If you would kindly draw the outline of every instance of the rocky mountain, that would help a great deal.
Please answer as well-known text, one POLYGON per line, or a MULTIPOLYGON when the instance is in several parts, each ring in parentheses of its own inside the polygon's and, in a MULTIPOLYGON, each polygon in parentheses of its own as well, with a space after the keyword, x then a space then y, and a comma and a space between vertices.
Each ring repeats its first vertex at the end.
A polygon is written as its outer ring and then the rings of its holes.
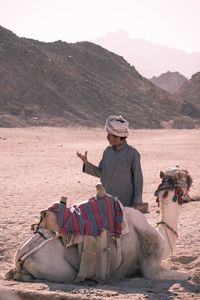
POLYGON ((152 83, 161 88, 171 93, 174 93, 178 91, 183 84, 184 83, 187 81, 187 78, 179 73, 180 72, 173 72, 167 71, 169 72, 164 73, 159 76, 158 77, 154 76, 150 79, 149 79, 152 83))
POLYGON ((177 71, 182 74, 187 78, 189 78, 195 73, 200 71, 200 52, 196 52, 191 54, 188 54, 184 51, 164 46, 142 39, 133 39, 129 37, 128 33, 124 30, 118 30, 120 31, 108 33, 94 41, 94 42, 108 50, 113 52, 124 57, 131 65, 134 65, 141 75, 147 78, 150 78, 154 76, 159 76, 164 73, 168 70, 172 72, 176 72, 177 71))
POLYGON ((176 97, 178 97, 182 99, 187 102, 191 103, 191 104, 196 106, 196 107, 200 108, 200 72, 198 72, 191 77, 191 79, 185 82, 180 89, 176 94, 176 97))
POLYGON ((20 37, 0 26, 0 126, 8 127, 41 125, 58 126, 76 125, 81 126, 104 126, 105 120, 110 114, 121 114, 130 121, 131 128, 161 128, 166 126, 191 128, 199 124, 200 109, 196 108, 195 104, 190 104, 193 109, 199 112, 199 116, 192 117, 191 112, 182 113, 182 106, 188 104, 180 98, 174 99, 172 95, 157 87, 138 73, 135 68, 119 56, 95 44, 87 42, 69 43, 58 41, 51 43, 46 43, 20 37))

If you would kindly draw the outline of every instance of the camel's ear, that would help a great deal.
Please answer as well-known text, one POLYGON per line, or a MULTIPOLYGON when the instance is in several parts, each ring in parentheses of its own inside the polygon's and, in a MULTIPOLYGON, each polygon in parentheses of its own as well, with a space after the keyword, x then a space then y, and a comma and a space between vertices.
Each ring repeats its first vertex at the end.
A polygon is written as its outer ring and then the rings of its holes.
POLYGON ((160 175, 159 173, 160 178, 164 178, 164 172, 162 171, 160 171, 160 175))
POLYGON ((46 216, 46 212, 45 211, 41 211, 40 213, 41 217, 41 219, 44 219, 46 216))

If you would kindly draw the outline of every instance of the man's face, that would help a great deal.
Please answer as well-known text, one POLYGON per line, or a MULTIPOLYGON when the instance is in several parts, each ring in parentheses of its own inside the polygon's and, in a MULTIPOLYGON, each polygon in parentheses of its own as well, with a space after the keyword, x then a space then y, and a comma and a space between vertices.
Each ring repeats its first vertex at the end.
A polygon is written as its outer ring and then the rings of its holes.
POLYGON ((107 136, 108 142, 109 140, 110 145, 117 147, 121 145, 122 143, 123 145, 124 140, 123 140, 119 138, 121 137, 117 136, 111 134, 108 134, 107 136))

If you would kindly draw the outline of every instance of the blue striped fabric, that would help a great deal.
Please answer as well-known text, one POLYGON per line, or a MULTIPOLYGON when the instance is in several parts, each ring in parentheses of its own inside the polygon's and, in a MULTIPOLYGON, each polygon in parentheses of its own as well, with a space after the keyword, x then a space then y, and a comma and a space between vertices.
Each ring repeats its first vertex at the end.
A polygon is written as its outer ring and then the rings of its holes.
POLYGON ((67 232, 72 233, 73 233, 73 228, 72 217, 72 213, 68 218, 65 224, 64 225, 65 229, 66 227, 67 232))
POLYGON ((84 220, 81 214, 79 214, 81 215, 77 214, 77 219, 80 229, 80 234, 83 235, 84 233, 84 229, 85 225, 84 227, 85 223, 84 220))
POLYGON ((54 208, 57 218, 57 220, 59 228, 61 228, 63 226, 64 214, 65 204, 60 203, 56 203, 55 206, 55 208, 54 208))
POLYGON ((94 214, 91 207, 90 203, 88 202, 87 204, 86 202, 84 206, 83 206, 87 216, 88 220, 90 220, 91 234, 93 236, 97 236, 99 234, 99 230, 95 220, 94 214))
MULTIPOLYGON (((104 228, 108 228, 109 226, 107 215, 106 208, 104 203, 105 202, 101 201, 100 202, 98 197, 97 199, 99 207, 100 215, 103 222, 103 224, 104 228)), ((101 198, 99 199, 101 200, 101 198)))
POLYGON ((119 204, 112 196, 108 195, 102 198, 96 197, 91 198, 88 202, 85 202, 77 206, 70 206, 68 207, 64 205, 59 203, 55 203, 49 207, 49 210, 54 211, 57 217, 58 225, 60 229, 60 234, 70 234, 74 233, 79 234, 84 234, 88 235, 97 236, 105 229, 108 229, 112 235, 117 236, 121 235, 121 226, 123 219, 123 213, 119 204))

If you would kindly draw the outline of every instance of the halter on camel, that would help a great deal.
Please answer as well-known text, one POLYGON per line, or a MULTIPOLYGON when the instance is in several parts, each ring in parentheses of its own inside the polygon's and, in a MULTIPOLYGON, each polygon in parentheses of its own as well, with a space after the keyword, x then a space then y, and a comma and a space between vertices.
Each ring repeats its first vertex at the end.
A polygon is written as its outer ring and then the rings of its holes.
POLYGON ((193 182, 191 177, 186 170, 179 169, 178 167, 173 167, 168 170, 164 173, 162 170, 160 173, 160 177, 162 180, 161 184, 158 187, 154 194, 157 198, 157 202, 159 203, 159 194, 161 191, 165 191, 165 193, 163 193, 163 198, 166 198, 168 195, 168 191, 170 190, 174 190, 175 194, 172 201, 177 202, 178 200, 178 204, 181 205, 183 204, 183 200, 186 195, 188 192, 193 182))

